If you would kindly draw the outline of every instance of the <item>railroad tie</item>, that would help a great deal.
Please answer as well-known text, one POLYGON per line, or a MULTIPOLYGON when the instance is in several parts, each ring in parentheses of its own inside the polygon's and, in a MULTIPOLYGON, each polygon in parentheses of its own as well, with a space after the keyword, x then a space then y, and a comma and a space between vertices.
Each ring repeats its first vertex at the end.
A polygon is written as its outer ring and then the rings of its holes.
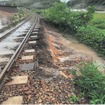
POLYGON ((13 96, 15 97, 11 97, 9 98, 0 105, 14 105, 14 104, 18 105, 22 105, 23 99, 23 97, 21 96, 13 96))

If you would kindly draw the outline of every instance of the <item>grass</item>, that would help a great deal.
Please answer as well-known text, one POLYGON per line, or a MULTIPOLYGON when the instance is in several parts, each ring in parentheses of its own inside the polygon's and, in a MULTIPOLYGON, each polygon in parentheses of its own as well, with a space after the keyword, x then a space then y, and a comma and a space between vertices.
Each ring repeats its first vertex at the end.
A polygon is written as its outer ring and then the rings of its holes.
MULTIPOLYGON (((75 85, 80 92, 81 93, 83 93, 85 98, 88 99, 90 104, 105 104, 105 93, 104 95, 105 91, 105 75, 98 71, 98 66, 94 65, 96 64, 90 63, 85 63, 81 66, 78 66, 79 69, 81 74, 80 76, 76 76, 74 73, 73 75, 75 75, 74 77, 75 85)), ((74 97, 72 98, 76 100, 76 98, 74 97)))
POLYGON ((95 19, 105 19, 105 14, 103 13, 95 13, 93 17, 93 21, 95 19))
POLYGON ((94 13, 93 18, 89 23, 89 25, 92 25, 102 30, 103 31, 105 31, 105 13, 94 13))
POLYGON ((80 27, 80 29, 77 34, 78 39, 84 43, 85 41, 85 44, 90 45, 93 49, 94 47, 95 52, 96 50, 97 52, 105 57, 105 43, 104 45, 105 41, 105 13, 94 13, 93 15, 93 19, 89 22, 87 27, 80 27))

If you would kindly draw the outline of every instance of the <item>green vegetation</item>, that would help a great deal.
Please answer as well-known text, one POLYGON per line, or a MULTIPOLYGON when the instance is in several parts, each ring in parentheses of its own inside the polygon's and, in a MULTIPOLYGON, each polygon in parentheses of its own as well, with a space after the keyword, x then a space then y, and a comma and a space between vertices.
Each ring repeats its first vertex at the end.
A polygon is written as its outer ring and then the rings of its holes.
POLYGON ((101 54, 105 55, 105 35, 102 30, 92 26, 90 26, 89 25, 85 27, 81 27, 79 28, 77 33, 76 36, 81 42, 93 47, 96 51, 101 53, 101 54))
POLYGON ((105 93, 104 95, 105 91, 105 75, 98 71, 98 68, 95 64, 91 63, 88 63, 84 64, 81 66, 79 68, 81 75, 79 76, 75 76, 77 75, 73 76, 76 78, 74 78, 75 86, 77 87, 77 91, 78 89, 84 96, 85 97, 88 99, 90 104, 105 104, 105 93))
POLYGON ((65 3, 61 3, 55 2, 57 3, 54 3, 52 7, 50 9, 46 10, 45 15, 44 13, 45 21, 46 19, 48 23, 49 22, 53 24, 58 27, 67 31, 68 30, 71 32, 76 33, 77 29, 81 26, 86 26, 89 21, 91 20, 93 11, 89 11, 91 10, 91 6, 88 10, 90 10, 86 13, 81 13, 71 12, 70 10, 65 3))
POLYGON ((59 2, 61 0, 2 0, 4 1, 0 1, 0 3, 1 5, 12 6, 24 7, 33 9, 34 8, 39 8, 37 9, 41 8, 44 9, 42 8, 47 8, 51 6, 53 2, 54 4, 55 1, 59 2))
POLYGON ((105 19, 104 21, 105 17, 105 14, 94 14, 94 16, 92 20, 90 21, 86 27, 83 26, 79 28, 76 35, 75 36, 82 42, 92 47, 98 52, 103 55, 105 55, 105 19))
POLYGON ((70 102, 72 102, 76 103, 80 101, 79 97, 77 97, 74 93, 69 99, 70 102))
POLYGON ((89 6, 91 4, 92 6, 92 4, 96 5, 101 4, 101 5, 105 5, 105 0, 86 0, 86 2, 89 6))
POLYGON ((65 31, 66 32, 72 33, 72 35, 79 39, 82 42, 92 47, 102 55, 105 55, 105 14, 101 14, 95 13, 94 14, 95 10, 93 7, 89 6, 87 9, 88 12, 81 12, 79 13, 71 11, 70 10, 65 3, 59 3, 55 2, 53 6, 45 11, 44 16, 45 20, 51 24, 52 24, 61 29, 65 31))
POLYGON ((26 19, 30 12, 29 11, 25 9, 19 8, 18 11, 18 13, 17 13, 11 17, 11 24, 14 25, 15 25, 19 22, 25 19, 26 19), (28 14, 28 12, 29 12, 29 13, 28 14))
POLYGON ((82 8, 80 7, 84 8, 91 5, 91 6, 95 6, 96 8, 96 9, 100 10, 104 10, 105 9, 104 5, 105 7, 105 0, 70 0, 67 2, 68 6, 78 8, 82 8))
POLYGON ((91 20, 89 24, 96 27, 100 29, 104 29, 105 31, 105 14, 101 14, 95 13, 93 18, 92 21, 91 20))

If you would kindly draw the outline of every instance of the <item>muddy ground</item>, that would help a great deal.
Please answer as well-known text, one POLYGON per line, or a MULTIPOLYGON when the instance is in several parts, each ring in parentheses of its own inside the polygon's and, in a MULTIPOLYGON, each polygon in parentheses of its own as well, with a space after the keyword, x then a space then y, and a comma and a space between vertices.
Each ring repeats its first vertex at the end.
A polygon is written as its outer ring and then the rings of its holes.
POLYGON ((0 18, 7 17, 9 17, 15 13, 11 13, 3 11, 0 10, 0 18))
POLYGON ((44 23, 43 23, 46 35, 47 40, 49 47, 48 45, 48 49, 50 52, 55 65, 59 66, 59 68, 66 67, 72 67, 78 65, 78 64, 86 61, 87 63, 87 61, 89 62, 93 60, 93 58, 91 57, 92 56, 86 53, 77 51, 77 50, 72 48, 72 43, 71 45, 69 44, 68 46, 67 41, 70 42, 64 38, 61 33, 57 32, 57 30, 48 25, 48 26, 44 23))
POLYGON ((85 54, 91 57, 94 63, 95 63, 99 66, 99 70, 103 73, 105 73, 104 69, 105 63, 105 58, 102 57, 97 53, 90 47, 80 42, 76 39, 70 34, 64 33, 62 30, 62 32, 59 30, 48 24, 46 26, 50 33, 51 34, 57 35, 58 39, 57 42, 59 39, 59 43, 68 49, 72 49, 70 50, 77 52, 79 55, 80 53, 83 54, 82 56, 85 54))

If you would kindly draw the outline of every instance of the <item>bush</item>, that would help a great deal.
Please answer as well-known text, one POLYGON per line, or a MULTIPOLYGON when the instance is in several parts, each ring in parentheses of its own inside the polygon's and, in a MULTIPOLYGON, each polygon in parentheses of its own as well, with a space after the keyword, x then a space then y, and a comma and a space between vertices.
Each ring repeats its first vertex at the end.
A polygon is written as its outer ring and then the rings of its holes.
POLYGON ((103 19, 95 19, 93 20, 92 20, 90 24, 100 29, 105 29, 105 20, 103 19))
POLYGON ((92 63, 88 63, 90 64, 85 64, 80 67, 79 68, 81 74, 80 76, 76 76, 75 80, 74 78, 75 84, 78 88, 81 93, 83 93, 86 98, 90 100, 88 101, 92 104, 105 104, 105 75, 98 71, 98 67, 96 67, 96 65, 92 63))
POLYGON ((87 9, 88 13, 91 14, 95 13, 95 8, 92 6, 88 6, 87 9))
POLYGON ((45 14, 44 15, 45 20, 50 21, 48 22, 52 23, 58 27, 62 28, 61 29, 63 28, 65 31, 65 29, 70 31, 68 32, 71 32, 76 33, 78 28, 81 26, 86 26, 88 22, 92 19, 92 14, 89 10, 87 13, 79 13, 70 11, 70 7, 69 9, 66 4, 61 2, 62 3, 55 2, 57 3, 54 3, 52 7, 50 9, 46 10, 45 14))
POLYGON ((54 22, 56 24, 60 24, 60 22, 64 22, 66 17, 65 18, 66 12, 65 8, 66 10, 66 4, 65 3, 61 3, 55 2, 57 3, 54 3, 52 7, 46 11, 45 15, 44 15, 46 19, 48 19, 50 21, 54 22))
POLYGON ((25 19, 30 15, 30 11, 29 11, 26 9, 22 8, 18 8, 18 13, 14 14, 11 18, 11 25, 15 25, 19 22, 20 22, 25 19))
POLYGON ((69 99, 70 102, 72 102, 76 103, 80 101, 79 97, 77 97, 74 93, 69 99))
POLYGON ((82 42, 88 45, 93 47, 93 48, 99 52, 101 52, 99 53, 104 55, 105 53, 105 35, 102 30, 99 29, 95 27, 87 25, 89 26, 85 27, 80 27, 77 32, 76 37, 82 42))

